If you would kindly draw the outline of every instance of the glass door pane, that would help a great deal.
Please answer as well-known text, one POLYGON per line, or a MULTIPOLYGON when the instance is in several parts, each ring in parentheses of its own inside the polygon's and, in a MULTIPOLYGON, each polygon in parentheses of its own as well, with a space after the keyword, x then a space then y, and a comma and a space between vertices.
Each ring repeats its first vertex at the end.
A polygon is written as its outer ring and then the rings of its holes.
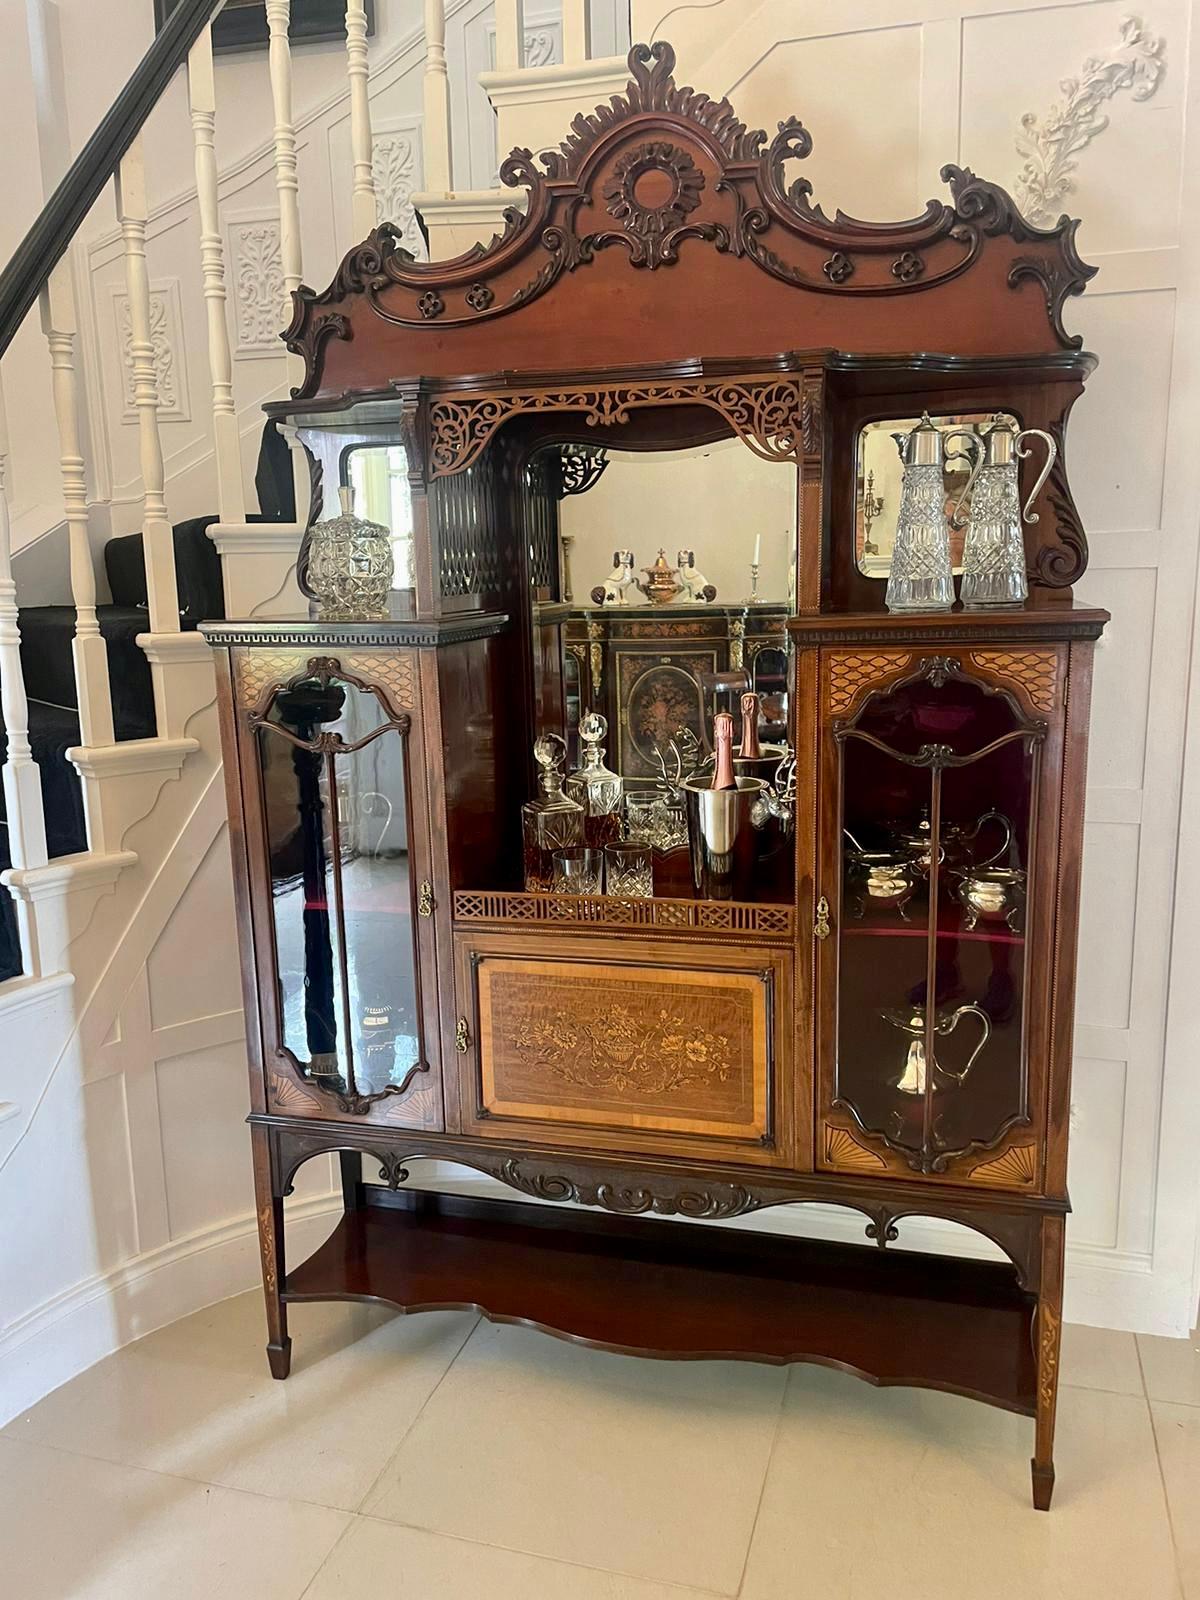
POLYGON ((304 1074, 333 1093, 343 1108, 360 1114, 382 1096, 402 1092, 416 1070, 428 1070, 424 1057, 407 770, 407 717, 394 719, 370 687, 325 674, 290 686, 276 696, 258 729, 276 947, 280 1043, 304 1074))
POLYGON ((944 1172, 960 1154, 996 1144, 1013 1124, 1029 1120, 1025 1024, 1025 935, 1043 724, 1027 720, 1013 699, 970 677, 953 658, 929 658, 913 676, 866 700, 853 720, 834 733, 840 754, 841 900, 834 1100, 868 1133, 884 1141, 918 1172, 944 1172))

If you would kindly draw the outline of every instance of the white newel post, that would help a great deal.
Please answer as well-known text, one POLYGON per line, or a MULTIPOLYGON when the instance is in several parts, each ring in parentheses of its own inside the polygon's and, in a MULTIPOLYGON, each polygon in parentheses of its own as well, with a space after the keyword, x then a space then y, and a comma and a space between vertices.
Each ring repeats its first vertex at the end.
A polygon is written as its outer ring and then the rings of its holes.
POLYGON ((353 170, 352 207, 352 227, 355 241, 364 239, 376 228, 377 212, 373 172, 373 148, 368 89, 369 75, 365 0, 346 0, 346 48, 350 106, 350 132, 353 170))
POLYGON ((201 265, 207 314, 208 346, 212 393, 214 448, 217 473, 217 502, 221 522, 243 523, 246 512, 236 409, 234 398, 231 346, 228 332, 223 240, 219 220, 218 168, 215 147, 215 86, 210 25, 201 33, 188 58, 188 81, 200 226, 201 265))
POLYGON ((591 52, 589 0, 562 0, 562 43, 564 64, 569 65, 581 63, 590 59, 591 52))
MULTIPOLYGON (((49 349, 58 438, 64 511, 69 541, 70 580, 75 612, 75 629, 72 649, 83 747, 112 746, 114 735, 106 646, 100 632, 96 609, 96 581, 89 536, 85 463, 81 449, 77 411, 77 382, 74 364, 74 342, 77 331, 70 263, 66 258, 56 265, 41 295, 42 323, 49 349)), ((100 795, 95 781, 84 776, 83 788, 90 849, 106 851, 100 795)))
POLYGON ((423 135, 426 188, 435 193, 449 193, 452 187, 450 100, 445 44, 446 24, 444 0, 425 0, 424 10, 426 50, 423 84, 423 135))
POLYGON ((498 71, 513 71, 522 69, 525 62, 523 0, 496 0, 495 11, 496 67, 498 71))
MULTIPOLYGON (((11 564, 11 542, 7 492, 8 441, 3 392, 0 387, 0 709, 7 732, 7 755, 2 769, 11 865, 17 870, 44 866, 48 858, 39 770, 32 757, 28 733, 28 708, 21 663, 17 599, 11 564)), ((25 972, 34 976, 40 973, 35 924, 27 901, 14 897, 25 972)))

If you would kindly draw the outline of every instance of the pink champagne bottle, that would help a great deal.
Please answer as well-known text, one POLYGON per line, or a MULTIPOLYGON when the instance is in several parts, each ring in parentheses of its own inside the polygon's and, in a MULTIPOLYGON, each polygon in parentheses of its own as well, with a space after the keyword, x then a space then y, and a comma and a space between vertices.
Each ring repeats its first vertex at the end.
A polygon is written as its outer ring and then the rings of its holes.
POLYGON ((737 788, 733 763, 733 737, 734 723, 732 715, 727 712, 717 712, 714 717, 715 766, 711 788, 716 791, 733 789, 737 788))

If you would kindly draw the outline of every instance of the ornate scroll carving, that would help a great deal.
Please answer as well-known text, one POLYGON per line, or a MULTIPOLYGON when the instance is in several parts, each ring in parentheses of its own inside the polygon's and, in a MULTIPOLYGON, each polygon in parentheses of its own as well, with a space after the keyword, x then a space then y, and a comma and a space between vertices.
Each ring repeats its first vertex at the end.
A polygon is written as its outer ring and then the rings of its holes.
POLYGON ((732 1217, 757 1209, 763 1202, 741 1185, 716 1183, 683 1185, 685 1180, 660 1179, 652 1183, 625 1183, 567 1175, 514 1157, 485 1168, 500 1181, 537 1199, 599 1206, 616 1214, 633 1215, 648 1213, 710 1219, 732 1217))
MULTIPOLYGON (((825 1159, 828 1164, 852 1171, 875 1172, 886 1168, 887 1163, 882 1157, 859 1142, 849 1131, 844 1128, 826 1125, 825 1132, 825 1159)), ((875 1236, 868 1230, 868 1237, 875 1236)))
POLYGON ((1065 460, 1065 421, 1050 424, 1048 429, 1057 447, 1057 454, 1048 479, 1045 492, 1056 517, 1057 545, 1045 545, 1039 551, 1033 574, 1037 582, 1049 588, 1067 587, 1076 581, 1086 569, 1088 558, 1087 538, 1067 480, 1065 460))
POLYGON ((815 425, 811 403, 806 404, 801 377, 736 380, 693 379, 673 382, 553 389, 519 390, 436 398, 430 407, 432 477, 459 473, 475 461, 498 429, 515 415, 551 411, 580 411, 589 425, 598 427, 625 424, 634 408, 697 403, 718 411, 754 452, 768 461, 798 460, 815 425))
POLYGON ((1017 685, 1024 690, 1034 708, 1045 713, 1052 713, 1057 705, 1059 670, 1058 656, 1053 649, 1014 652, 1006 650, 973 651, 970 658, 974 665, 1009 683, 1017 685))
POLYGON ((1032 274, 1042 281, 1055 338, 1070 349, 1060 318, 1062 301, 1092 275, 1074 250, 1075 224, 1065 219, 1043 229, 1024 219, 1006 191, 955 165, 941 170, 953 203, 932 200, 916 218, 892 223, 864 223, 837 210, 831 218, 812 202, 808 179, 786 182, 786 164, 808 157, 813 141, 796 118, 785 119, 768 147, 762 130, 748 131, 726 103, 674 84, 671 46, 662 41, 629 52, 631 79, 625 94, 576 119, 560 147, 535 157, 529 149, 515 149, 500 168, 501 182, 528 190, 526 209, 508 208, 503 235, 448 262, 418 262, 386 222, 345 258, 327 291, 297 290, 286 342, 306 360, 305 397, 316 389, 324 341, 349 336, 360 296, 371 314, 416 336, 424 329, 438 338, 530 306, 568 275, 591 268, 602 252, 620 244, 633 267, 655 269, 681 261, 681 245, 710 249, 734 262, 748 262, 796 291, 843 298, 930 293, 972 268, 990 241, 1006 237, 1029 252, 1013 265, 1013 287, 1032 274), (603 215, 619 226, 581 233, 582 224, 603 215))
POLYGON ((560 490, 563 497, 585 493, 597 484, 608 464, 608 452, 602 447, 579 444, 565 444, 560 449, 560 490))
POLYGON ((1027 1187, 1035 1182, 1037 1165, 1036 1145, 1031 1144, 1014 1146, 999 1157, 985 1161, 972 1168, 969 1177, 975 1180, 1027 1187))
POLYGON ((832 653, 829 659, 826 706, 830 715, 840 715, 849 709, 861 689, 869 683, 904 667, 912 657, 909 651, 862 650, 832 653))
POLYGON ((679 244, 688 237, 720 242, 728 238, 727 230, 717 224, 685 225, 685 218, 698 207, 704 186, 704 176, 688 152, 666 141, 650 141, 629 151, 619 159, 601 193, 609 214, 622 223, 624 232, 595 234, 588 239, 592 250, 617 241, 627 244, 632 265, 653 268, 676 260, 679 244), (652 186, 659 198, 645 197, 652 186), (665 185, 665 193, 655 182, 665 185))

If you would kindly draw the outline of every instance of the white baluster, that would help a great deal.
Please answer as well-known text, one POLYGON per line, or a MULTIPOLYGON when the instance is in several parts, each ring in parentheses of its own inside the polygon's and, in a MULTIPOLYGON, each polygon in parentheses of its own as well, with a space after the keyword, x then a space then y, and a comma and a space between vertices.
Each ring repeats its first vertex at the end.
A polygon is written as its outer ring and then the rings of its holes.
POLYGON ((523 68, 525 59, 524 44, 524 11, 523 0, 496 0, 495 9, 496 70, 518 70, 523 68))
MULTIPOLYGON (((276 187, 280 212, 281 262, 284 287, 283 326, 290 322, 292 314, 292 294, 302 283, 302 265, 296 139, 293 117, 291 61, 289 40, 290 0, 265 0, 269 34, 269 64, 274 120, 274 159, 276 187)), ((294 374, 293 383, 300 383, 304 366, 299 357, 289 355, 289 366, 294 374)))
POLYGON ((237 418, 233 390, 233 367, 227 323, 223 242, 219 218, 218 170, 215 149, 215 89, 210 25, 201 33, 188 58, 188 79, 200 224, 201 261, 207 313, 209 360, 212 388, 214 448, 217 473, 217 503, 222 523, 243 523, 246 512, 237 418))
MULTIPOLYGON (((66 258, 55 267, 41 295, 42 324, 50 352, 53 395, 58 434, 63 501, 69 541, 70 581, 76 616, 72 648, 83 746, 108 746, 114 741, 106 646, 99 629, 96 608, 96 581, 89 535, 85 462, 81 452, 77 412, 77 382, 74 367, 74 343, 77 329, 70 267, 66 258)), ((103 842, 92 839, 92 849, 104 849, 103 842)))
POLYGON ((353 168, 352 219, 355 240, 367 237, 376 226, 377 214, 372 161, 373 150, 368 88, 369 78, 367 43, 367 20, 364 0, 346 0, 346 46, 350 104, 350 132, 353 168))
MULTIPOLYGON (((48 858, 39 770, 32 757, 28 733, 28 707, 21 663, 16 589, 11 567, 11 541, 7 493, 8 442, 3 393, 0 389, 0 710, 7 733, 7 755, 2 771, 11 864, 16 869, 44 866, 48 858)), ((36 976, 39 970, 35 930, 28 901, 14 896, 21 945, 26 971, 36 976)))
MULTIPOLYGON (((150 633, 159 634, 179 633, 179 610, 172 529, 165 500, 165 475, 158 415, 159 398, 152 325, 151 294, 146 255, 147 209, 144 165, 140 138, 134 140, 119 166, 116 178, 116 204, 123 242, 130 323, 130 353, 135 405, 138 420, 140 461, 143 484, 143 556, 147 586, 150 633)), ((156 704, 161 701, 156 680, 156 704)))
POLYGON ((450 101, 445 45, 446 22, 444 0, 425 0, 424 10, 426 43, 426 54, 423 84, 423 138, 426 188, 435 193, 448 193, 452 188, 450 101))
POLYGON ((562 0, 562 43, 564 64, 573 65, 590 59, 591 49, 589 0, 562 0))

